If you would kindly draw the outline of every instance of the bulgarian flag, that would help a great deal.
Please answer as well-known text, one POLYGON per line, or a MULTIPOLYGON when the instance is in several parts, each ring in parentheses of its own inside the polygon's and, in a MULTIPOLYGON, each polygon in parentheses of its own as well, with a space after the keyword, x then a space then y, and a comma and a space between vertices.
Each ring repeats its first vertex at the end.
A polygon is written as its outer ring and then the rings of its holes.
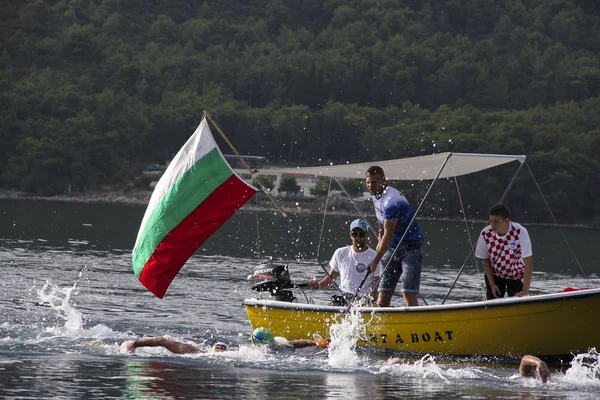
POLYGON ((198 128, 173 159, 156 186, 142 221, 132 255, 132 262, 135 275, 146 288, 159 298, 163 298, 171 282, 192 254, 222 225, 257 192, 256 188, 248 184, 233 171, 218 148, 210 130, 205 116, 198 128))

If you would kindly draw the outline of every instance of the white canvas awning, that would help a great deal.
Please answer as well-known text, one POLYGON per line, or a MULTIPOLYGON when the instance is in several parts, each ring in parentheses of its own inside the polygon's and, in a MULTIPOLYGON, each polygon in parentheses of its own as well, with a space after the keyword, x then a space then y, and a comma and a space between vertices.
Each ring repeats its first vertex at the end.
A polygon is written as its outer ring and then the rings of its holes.
POLYGON ((377 165, 384 169, 387 180, 433 180, 448 158, 448 162, 438 178, 445 178, 464 175, 473 173, 515 161, 524 162, 527 156, 521 155, 475 154, 465 153, 441 153, 432 155, 363 163, 310 167, 284 168, 268 168, 260 170, 258 174, 287 174, 344 178, 355 178, 364 179, 366 170, 373 165, 377 165))

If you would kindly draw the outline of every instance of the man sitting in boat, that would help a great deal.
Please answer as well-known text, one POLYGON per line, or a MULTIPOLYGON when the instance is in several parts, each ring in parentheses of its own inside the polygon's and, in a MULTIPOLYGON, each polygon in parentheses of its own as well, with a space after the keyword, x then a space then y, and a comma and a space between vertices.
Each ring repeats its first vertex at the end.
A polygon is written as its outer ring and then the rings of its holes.
MULTIPOLYGON (((250 338, 251 343, 258 345, 267 345, 275 351, 279 351, 283 349, 292 349, 315 346, 326 348, 331 340, 319 338, 315 340, 307 339, 288 340, 282 337, 276 337, 271 330, 263 327, 259 327, 254 330, 250 338)), ((162 347, 176 354, 191 354, 203 351, 196 346, 164 337, 153 337, 151 338, 125 341, 122 345, 123 349, 128 352, 135 352, 135 348, 146 347, 162 347)), ((219 342, 214 345, 211 350, 213 352, 220 352, 229 350, 229 345, 219 342)))
POLYGON ((527 230, 518 223, 510 221, 510 209, 502 203, 496 203, 489 211, 489 225, 482 230, 478 240, 475 253, 476 257, 482 259, 485 273, 486 299, 502 298, 507 292, 509 297, 516 296, 527 296, 530 288, 533 268, 531 243, 527 230))
POLYGON ((330 305, 345 305, 347 301, 354 301, 354 296, 372 303, 374 299, 373 293, 379 280, 381 268, 379 264, 374 274, 367 275, 367 265, 372 261, 377 253, 367 245, 368 235, 367 223, 362 219, 356 219, 350 223, 350 233, 351 245, 339 248, 335 251, 329 264, 330 268, 329 275, 319 280, 313 278, 308 281, 308 285, 314 289, 327 288, 333 285, 333 281, 340 276, 340 281, 339 285, 342 292, 342 296, 335 296, 330 305))

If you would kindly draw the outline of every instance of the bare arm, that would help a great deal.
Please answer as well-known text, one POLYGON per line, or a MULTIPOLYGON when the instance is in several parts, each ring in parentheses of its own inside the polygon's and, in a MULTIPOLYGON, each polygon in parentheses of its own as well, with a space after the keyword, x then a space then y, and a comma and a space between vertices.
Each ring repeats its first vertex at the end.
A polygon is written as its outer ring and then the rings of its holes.
POLYGON ((196 347, 188 344, 183 343, 170 339, 162 337, 153 337, 151 338, 143 339, 132 341, 128 341, 124 343, 126 349, 130 352, 134 352, 136 348, 143 347, 163 347, 173 353, 178 354, 182 354, 195 353, 199 351, 196 347))
POLYGON ((379 263, 391 244, 393 239, 394 233, 398 223, 398 218, 394 219, 388 219, 384 220, 383 235, 380 230, 379 242, 376 249, 377 251, 376 255, 373 260, 369 263, 368 267, 371 273, 375 271, 379 263))
POLYGON ((288 342, 291 346, 295 348, 299 348, 315 346, 326 348, 330 341, 330 339, 319 339, 315 340, 305 339, 298 339, 296 340, 289 340, 288 342))
POLYGON ((331 276, 334 280, 339 276, 339 272, 337 272, 332 269, 329 272, 329 276, 328 276, 326 276, 320 280, 312 279, 311 278, 308 282, 309 286, 313 288, 313 289, 322 288, 328 288, 332 286, 333 285, 333 281, 328 277, 331 276))
POLYGON ((532 256, 522 258, 525 266, 524 269, 523 287, 522 291, 514 294, 519 297, 528 295, 528 292, 530 288, 532 276, 533 267, 532 256))
POLYGON ((549 379, 550 373, 545 362, 534 356, 530 355, 526 355, 522 357, 521 362, 519 368, 519 372, 521 376, 527 377, 531 377, 536 375, 536 373, 545 384, 549 379))
POLYGON ((485 273, 492 292, 495 298, 498 298, 500 294, 499 288, 497 286, 494 282, 493 268, 492 267, 490 259, 482 259, 485 273))

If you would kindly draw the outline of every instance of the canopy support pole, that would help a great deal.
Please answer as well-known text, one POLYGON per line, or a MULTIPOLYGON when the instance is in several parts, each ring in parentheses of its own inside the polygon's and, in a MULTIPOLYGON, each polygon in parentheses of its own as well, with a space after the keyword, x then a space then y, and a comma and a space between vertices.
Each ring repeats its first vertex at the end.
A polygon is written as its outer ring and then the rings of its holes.
POLYGON ((242 163, 247 170, 251 173, 256 182, 258 182, 261 189, 273 204, 278 211, 284 218, 287 221, 291 228, 296 234, 301 243, 304 245, 308 252, 316 261, 331 281, 333 285, 341 295, 343 293, 337 283, 333 280, 326 267, 314 256, 313 252, 301 235, 298 228, 294 224, 285 211, 278 205, 266 186, 256 174, 257 170, 252 170, 240 154, 226 136, 218 125, 207 111, 203 111, 205 116, 213 125, 242 163))
MULTIPOLYGON (((357 212, 366 223, 368 228, 373 234, 377 236, 377 233, 372 227, 365 215, 358 207, 345 187, 336 176, 335 179, 338 184, 354 207, 357 212)), ((352 298, 356 298, 371 272, 367 269, 365 275, 362 279, 355 292, 352 298)))
POLYGON ((323 218, 322 222, 320 235, 319 242, 317 249, 316 258, 318 259, 320 255, 321 244, 323 239, 324 227, 328 208, 329 194, 330 196, 331 188, 332 178, 330 177, 328 190, 326 200, 325 199, 325 204, 323 218))
POLYGON ((354 207, 357 212, 361 217, 367 224, 368 229, 376 236, 377 236, 378 232, 372 228, 371 224, 369 224, 368 220, 364 213, 359 209, 356 203, 352 198, 350 194, 345 187, 336 176, 335 179, 338 184, 351 203, 354 207))
POLYGON ((566 237, 563 231, 549 205, 546 199, 541 190, 541 189, 530 168, 528 164, 527 167, 542 198, 546 206, 552 217, 554 222, 557 226, 570 252, 576 263, 580 269, 584 278, 589 279, 584 271, 582 266, 577 257, 566 237))
POLYGON ((396 252, 401 245, 402 242, 406 236, 410 228, 428 196, 433 186, 441 174, 447 164, 449 160, 452 156, 452 153, 448 153, 442 164, 439 169, 435 177, 429 186, 425 195, 421 201, 416 209, 412 218, 404 232, 386 265, 381 272, 382 277, 387 269, 396 252))
MULTIPOLYGON (((469 238, 471 249, 468 255, 467 255, 452 284, 445 296, 441 304, 445 304, 445 303, 456 284, 465 267, 468 260, 474 254, 476 243, 474 244, 472 240, 469 231, 467 224, 467 231, 469 238)), ((500 199, 499 202, 502 202, 508 193, 509 190, 512 186, 518 174, 522 168, 525 162, 521 162, 520 164, 500 199)), ((461 203, 461 207, 466 222, 466 214, 460 193, 457 181, 456 180, 456 176, 453 176, 456 182, 458 195, 461 203)), ((476 268, 479 274, 479 265, 476 257, 473 257, 476 268)), ((482 296, 485 301, 485 292, 482 292, 482 296)))

